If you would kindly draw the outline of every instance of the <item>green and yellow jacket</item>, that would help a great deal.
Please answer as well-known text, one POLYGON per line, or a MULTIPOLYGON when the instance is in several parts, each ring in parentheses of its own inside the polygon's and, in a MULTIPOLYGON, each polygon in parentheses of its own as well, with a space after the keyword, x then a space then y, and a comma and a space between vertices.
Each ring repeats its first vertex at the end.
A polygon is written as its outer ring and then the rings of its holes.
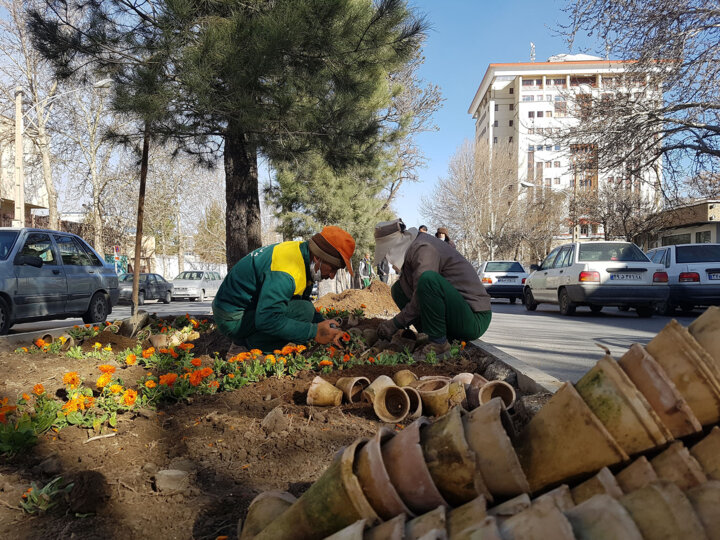
POLYGON ((286 313, 289 301, 295 296, 308 300, 312 289, 309 266, 310 262, 308 242, 291 241, 262 247, 250 253, 233 266, 220 287, 214 300, 214 306, 229 315, 246 316, 254 310, 255 326, 258 331, 269 334, 290 342, 303 343, 316 336, 317 324, 295 320, 287 317, 286 313))

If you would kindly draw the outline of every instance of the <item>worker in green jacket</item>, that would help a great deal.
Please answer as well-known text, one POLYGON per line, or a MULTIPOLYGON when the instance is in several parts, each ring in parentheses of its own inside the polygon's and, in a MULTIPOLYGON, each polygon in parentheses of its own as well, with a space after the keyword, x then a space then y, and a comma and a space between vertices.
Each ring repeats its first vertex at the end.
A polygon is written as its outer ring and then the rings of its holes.
POLYGON ((250 253, 233 266, 218 290, 212 306, 218 330, 232 340, 234 345, 229 352, 229 357, 248 349, 259 349, 268 353, 289 343, 302 344, 312 339, 323 345, 334 341, 337 345, 342 334, 335 319, 324 320, 309 300, 313 282, 334 277, 338 269, 345 268, 353 275, 351 260, 355 247, 355 241, 349 233, 335 226, 328 226, 305 242, 291 241, 262 247, 250 253))

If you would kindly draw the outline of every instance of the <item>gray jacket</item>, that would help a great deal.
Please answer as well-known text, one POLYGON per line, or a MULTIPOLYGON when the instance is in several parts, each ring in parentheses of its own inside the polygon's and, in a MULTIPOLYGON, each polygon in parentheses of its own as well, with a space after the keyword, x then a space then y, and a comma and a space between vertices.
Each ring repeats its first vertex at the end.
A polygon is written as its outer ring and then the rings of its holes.
POLYGON ((417 296, 415 294, 420 276, 427 271, 435 271, 447 280, 462 296, 474 312, 491 311, 490 298, 477 273, 470 263, 455 249, 446 242, 428 234, 418 234, 417 238, 412 242, 406 253, 400 275, 399 283, 406 296, 411 299, 402 311, 395 317, 395 321, 402 326, 407 326, 420 317, 420 310, 417 296))

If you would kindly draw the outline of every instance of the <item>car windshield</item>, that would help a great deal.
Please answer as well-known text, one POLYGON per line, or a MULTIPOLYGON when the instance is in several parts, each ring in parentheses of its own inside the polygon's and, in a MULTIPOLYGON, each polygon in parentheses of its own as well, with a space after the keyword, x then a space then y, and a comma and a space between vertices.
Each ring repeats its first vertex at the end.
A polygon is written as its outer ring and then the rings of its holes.
POLYGON ((640 262, 649 262, 649 260, 641 250, 633 244, 629 243, 625 244, 621 243, 591 243, 580 243, 578 262, 601 261, 640 262))
POLYGON ((177 275, 175 279, 180 280, 199 280, 203 279, 203 272, 193 271, 184 271, 177 275))
POLYGON ((677 263, 687 263, 710 262, 720 262, 720 245, 709 245, 697 244, 699 245, 685 246, 680 246, 676 247, 676 257, 677 263))
POLYGON ((488 262, 485 267, 484 272, 524 272, 523 267, 517 262, 488 262))
MULTIPOLYGON (((133 274, 125 274, 119 278, 119 281, 126 282, 132 282, 133 280, 133 274)), ((141 274, 140 277, 140 282, 146 282, 147 280, 147 275, 145 274, 141 274)))
POLYGON ((0 231, 0 260, 6 260, 8 257, 19 234, 17 231, 0 231))

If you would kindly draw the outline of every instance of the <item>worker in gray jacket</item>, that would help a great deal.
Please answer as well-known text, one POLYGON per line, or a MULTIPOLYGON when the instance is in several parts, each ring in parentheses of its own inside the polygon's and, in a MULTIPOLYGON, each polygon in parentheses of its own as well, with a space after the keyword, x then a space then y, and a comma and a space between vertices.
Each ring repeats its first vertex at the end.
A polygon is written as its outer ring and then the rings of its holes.
POLYGON ((415 358, 423 359, 432 351, 439 360, 450 355, 448 338, 467 341, 479 338, 487 329, 491 320, 490 298, 471 264, 455 249, 444 241, 427 234, 418 235, 417 229, 407 229, 400 218, 393 221, 379 223, 375 229, 376 251, 374 260, 381 260, 386 257, 389 262, 400 274, 400 279, 392 286, 391 294, 400 311, 395 317, 382 323, 378 328, 378 336, 387 339, 398 330, 412 324, 430 337, 430 343, 424 347, 415 358))

